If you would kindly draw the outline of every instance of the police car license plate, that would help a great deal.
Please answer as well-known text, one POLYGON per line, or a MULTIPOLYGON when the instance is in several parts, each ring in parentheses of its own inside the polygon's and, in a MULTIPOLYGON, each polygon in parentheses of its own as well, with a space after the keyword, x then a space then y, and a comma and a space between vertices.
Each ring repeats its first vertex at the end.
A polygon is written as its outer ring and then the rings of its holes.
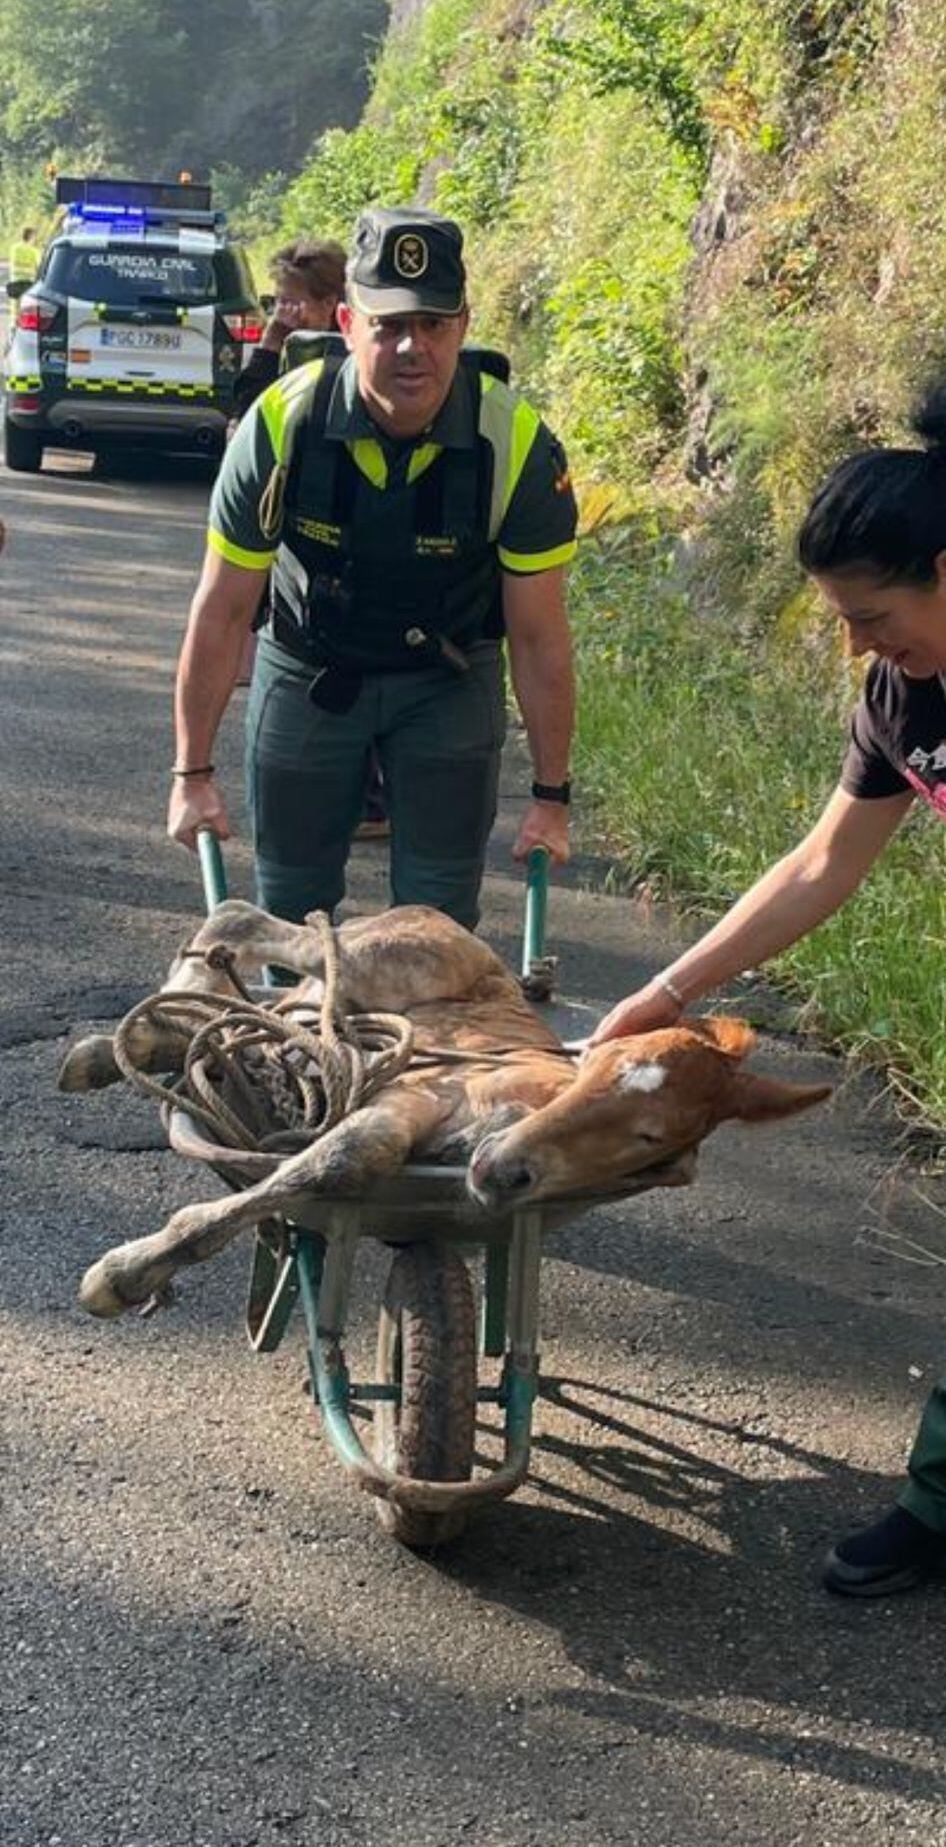
POLYGON ((100 331, 100 346, 114 349, 159 351, 179 351, 182 344, 182 334, 180 330, 110 327, 102 327, 100 331))

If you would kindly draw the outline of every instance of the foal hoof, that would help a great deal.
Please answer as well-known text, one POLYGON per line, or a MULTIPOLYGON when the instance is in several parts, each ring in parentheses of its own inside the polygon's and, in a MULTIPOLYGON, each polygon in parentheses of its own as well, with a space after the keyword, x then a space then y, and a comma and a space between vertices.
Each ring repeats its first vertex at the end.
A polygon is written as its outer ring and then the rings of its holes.
POLYGON ((109 1035, 94 1034, 80 1041, 67 1052, 57 1075, 57 1089, 66 1092, 81 1092, 106 1087, 120 1079, 121 1074, 114 1058, 113 1041, 109 1035))
MULTIPOLYGON (((122 1293, 117 1285, 115 1274, 117 1267, 115 1259, 122 1254, 120 1250, 109 1252, 90 1267, 82 1278, 78 1295, 79 1304, 85 1311, 98 1318, 108 1319, 115 1318, 140 1304, 122 1293)), ((140 1299, 147 1300, 147 1294, 140 1299)))

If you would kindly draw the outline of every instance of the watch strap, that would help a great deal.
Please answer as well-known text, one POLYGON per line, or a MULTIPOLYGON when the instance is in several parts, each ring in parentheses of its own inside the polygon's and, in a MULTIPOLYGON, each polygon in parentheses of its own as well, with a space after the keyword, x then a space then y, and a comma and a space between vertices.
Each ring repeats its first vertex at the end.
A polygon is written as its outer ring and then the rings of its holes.
POLYGON ((570 804, 571 792, 571 783, 567 778, 563 783, 555 785, 533 781, 531 788, 532 798, 537 801, 551 802, 566 805, 570 804))

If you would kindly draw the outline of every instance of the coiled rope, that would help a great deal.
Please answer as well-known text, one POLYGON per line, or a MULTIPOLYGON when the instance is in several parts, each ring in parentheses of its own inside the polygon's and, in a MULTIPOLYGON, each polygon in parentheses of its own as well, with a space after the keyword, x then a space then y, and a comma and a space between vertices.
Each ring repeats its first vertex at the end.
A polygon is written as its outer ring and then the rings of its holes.
POLYGON ((237 993, 231 996, 170 989, 154 994, 135 1006, 122 1020, 114 1035, 114 1056, 120 1071, 136 1090, 160 1102, 164 1111, 178 1107, 204 1126, 221 1146, 287 1157, 321 1137, 403 1071, 411 1061, 414 1041, 412 1024, 401 1015, 377 1012, 344 1014, 339 1005, 339 963, 335 932, 326 914, 314 917, 324 951, 324 992, 320 1006, 289 996, 270 1005, 257 1003, 237 975, 232 952, 222 945, 184 952, 225 970, 237 993), (140 1067, 133 1050, 134 1028, 143 1019, 181 1039, 184 1049, 183 1076, 172 1085, 158 1081, 140 1067))

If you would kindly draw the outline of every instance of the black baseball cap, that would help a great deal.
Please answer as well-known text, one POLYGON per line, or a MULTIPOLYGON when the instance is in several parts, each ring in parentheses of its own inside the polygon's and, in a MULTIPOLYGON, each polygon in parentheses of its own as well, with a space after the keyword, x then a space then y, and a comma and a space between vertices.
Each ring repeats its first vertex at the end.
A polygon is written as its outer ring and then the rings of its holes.
POLYGON ((463 235, 457 223, 433 213, 411 208, 371 208, 357 220, 352 251, 345 270, 350 305, 372 315, 422 313, 452 316, 461 313, 465 305, 465 271, 462 259, 463 235))

